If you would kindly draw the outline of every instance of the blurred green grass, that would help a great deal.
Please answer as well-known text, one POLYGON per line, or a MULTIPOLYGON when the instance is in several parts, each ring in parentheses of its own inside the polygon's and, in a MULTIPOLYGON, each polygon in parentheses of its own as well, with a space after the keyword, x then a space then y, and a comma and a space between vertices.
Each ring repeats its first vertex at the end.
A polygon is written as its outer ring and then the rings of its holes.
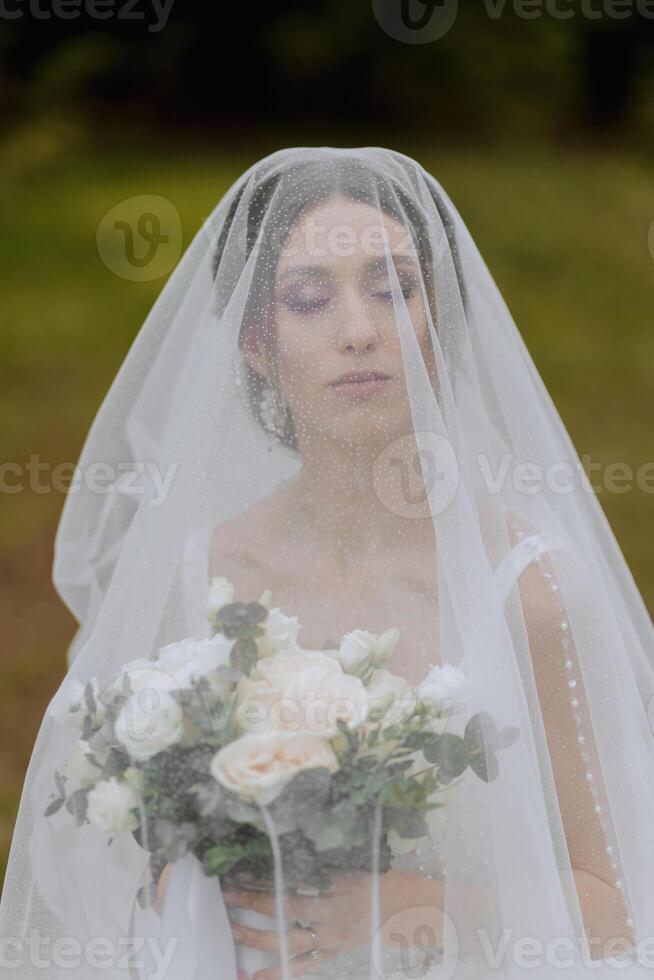
MULTIPOLYGON (((460 210, 497 281, 579 452, 602 464, 622 460, 635 470, 651 459, 652 397, 654 377, 654 261, 648 249, 648 229, 654 217, 654 172, 647 160, 617 152, 524 145, 517 148, 431 146, 387 143, 416 158, 440 180, 460 210)), ((0 354, 0 407, 5 429, 4 458, 25 464, 33 453, 49 464, 75 460, 97 408, 163 282, 129 282, 111 273, 100 259, 94 242, 103 215, 120 200, 145 193, 168 197, 182 216, 185 246, 232 181, 255 160, 285 143, 235 151, 196 148, 189 152, 173 145, 92 148, 29 133, 10 147, 0 163, 2 316, 0 354)), ((4 519, 0 527, 0 570, 3 587, 2 610, 10 627, 2 651, 4 680, 0 696, 0 774, 4 787, 0 800, 0 851, 6 852, 22 780, 42 714, 65 669, 65 647, 74 626, 49 585, 52 539, 63 500, 62 494, 26 491, 2 497, 4 519)), ((654 496, 636 489, 624 494, 601 493, 600 498, 650 609, 654 609, 654 550, 649 542, 654 496)))

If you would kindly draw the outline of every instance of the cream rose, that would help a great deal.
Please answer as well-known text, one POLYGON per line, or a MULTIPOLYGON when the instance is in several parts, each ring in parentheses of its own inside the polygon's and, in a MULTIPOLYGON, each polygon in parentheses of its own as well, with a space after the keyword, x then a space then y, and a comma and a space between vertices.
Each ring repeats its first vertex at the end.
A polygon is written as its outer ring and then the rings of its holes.
POLYGON ((103 780, 97 783, 88 795, 88 803, 87 816, 90 821, 108 834, 115 835, 135 829, 139 824, 139 817, 132 811, 139 808, 139 795, 131 781, 121 781, 112 776, 109 780, 103 780))
POLYGON ((249 677, 239 681, 237 722, 246 731, 261 731, 266 728, 279 731, 306 732, 329 737, 337 733, 339 719, 351 725, 362 723, 366 717, 368 701, 366 690, 359 678, 345 674, 335 657, 328 652, 296 650, 280 653, 273 657, 260 659, 249 677))
POLYGON ((261 805, 268 805, 277 797, 287 783, 300 771, 315 768, 324 768, 332 772, 338 768, 337 758, 327 740, 307 733, 298 734, 282 732, 276 733, 247 733, 214 755, 210 767, 211 774, 225 788, 237 794, 244 800, 261 805))
POLYGON ((140 760, 146 760, 180 740, 184 732, 183 715, 182 708, 176 699, 166 690, 151 690, 134 693, 124 704, 115 722, 115 736, 133 758, 140 760))
POLYGON ((290 678, 299 672, 319 666, 326 670, 331 670, 336 676, 343 673, 337 661, 326 653, 296 649, 281 652, 274 656, 260 659, 251 672, 249 677, 242 678, 238 685, 237 691, 239 703, 247 700, 259 702, 268 709, 282 697, 284 689, 290 678))

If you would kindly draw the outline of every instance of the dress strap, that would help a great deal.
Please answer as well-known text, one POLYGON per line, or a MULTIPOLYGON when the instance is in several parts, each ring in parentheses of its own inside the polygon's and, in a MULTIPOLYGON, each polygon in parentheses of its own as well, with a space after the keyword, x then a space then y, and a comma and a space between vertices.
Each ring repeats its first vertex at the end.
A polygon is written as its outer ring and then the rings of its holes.
POLYGON ((508 552, 495 570, 495 581, 503 602, 507 599, 517 581, 530 564, 544 555, 553 551, 559 551, 567 549, 565 543, 562 539, 552 536, 536 533, 523 538, 508 552))

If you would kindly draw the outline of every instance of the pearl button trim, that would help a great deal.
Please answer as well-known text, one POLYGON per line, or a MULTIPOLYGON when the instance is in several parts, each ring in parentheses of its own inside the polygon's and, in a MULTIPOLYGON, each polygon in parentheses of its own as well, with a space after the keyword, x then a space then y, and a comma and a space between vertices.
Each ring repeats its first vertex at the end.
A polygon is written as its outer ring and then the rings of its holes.
MULTIPOLYGON (((615 859, 616 845, 609 842, 609 826, 604 816, 604 807, 596 800, 599 790, 592 768, 588 767, 590 757, 588 752, 582 747, 580 754, 586 766, 585 778, 591 792, 596 799, 594 811, 598 816, 606 840, 605 853, 611 860, 611 866, 615 875, 614 884, 621 894, 625 908, 629 913, 630 907, 623 879, 620 875, 619 862, 615 859)), ((575 671, 575 665, 570 656, 572 645, 570 637, 570 625, 566 618, 560 621, 561 647, 566 654, 564 665, 567 672, 575 671)), ((550 591, 558 598, 560 612, 565 612, 560 599, 560 587, 552 572, 543 570, 542 564, 544 556, 542 552, 533 556, 541 571, 542 577, 549 585, 550 591)), ((577 697, 571 696, 571 703, 577 734, 576 742, 581 746, 586 746, 586 737, 581 728, 583 723, 579 712, 580 702, 577 697)), ((566 683, 572 695, 578 684, 577 678, 571 677, 566 683)), ((524 532, 514 524, 512 529, 519 540, 524 538, 524 532)), ((633 918, 629 917, 625 922, 630 929, 634 924, 633 918)), ((505 506, 505 513, 509 516, 505 506)))

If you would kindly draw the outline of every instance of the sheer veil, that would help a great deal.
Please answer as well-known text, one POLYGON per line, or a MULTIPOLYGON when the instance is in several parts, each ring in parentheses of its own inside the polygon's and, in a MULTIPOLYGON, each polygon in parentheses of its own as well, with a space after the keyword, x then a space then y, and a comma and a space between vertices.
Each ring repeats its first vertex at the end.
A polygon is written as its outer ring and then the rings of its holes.
MULTIPOLYGON (((335 644, 347 631, 399 629, 400 641, 388 667, 417 684, 437 663, 465 670, 470 707, 520 731, 517 740, 501 752, 498 777, 487 783, 466 772, 445 812, 443 834, 429 851, 433 860, 396 863, 431 883, 445 923, 438 961, 414 975, 395 964, 384 976, 479 977, 650 975, 654 960, 654 778, 652 628, 646 609, 568 436, 496 286, 457 210, 437 180, 412 158, 384 147, 282 149, 255 163, 230 187, 199 231, 147 317, 92 425, 78 464, 83 475, 100 466, 112 476, 101 494, 87 480, 68 496, 55 542, 54 585, 81 625, 69 652, 69 668, 38 733, 20 804, 0 913, 4 959, 14 977, 152 977, 144 965, 125 963, 126 938, 176 937, 179 947, 166 976, 175 980, 235 980, 235 955, 218 878, 206 876, 190 851, 174 869, 163 913, 138 898, 162 869, 150 867, 144 840, 127 832, 111 840, 93 823, 77 827, 66 809, 43 815, 80 732, 60 720, 93 677, 100 691, 125 664, 156 655, 162 646, 212 632, 202 613, 211 576, 226 576, 242 601, 254 601, 270 588, 274 605, 300 621, 299 644, 315 650, 335 644), (609 937, 625 937, 624 952, 590 953, 609 937), (332 383, 355 371, 372 372, 367 381, 332 383), (588 933, 602 924, 606 931, 591 944, 588 933), (103 950, 87 951, 102 936, 103 950)), ((306 973, 352 977, 379 975, 379 885, 374 865, 370 875, 370 937, 358 942, 351 959, 308 963, 306 973)))

